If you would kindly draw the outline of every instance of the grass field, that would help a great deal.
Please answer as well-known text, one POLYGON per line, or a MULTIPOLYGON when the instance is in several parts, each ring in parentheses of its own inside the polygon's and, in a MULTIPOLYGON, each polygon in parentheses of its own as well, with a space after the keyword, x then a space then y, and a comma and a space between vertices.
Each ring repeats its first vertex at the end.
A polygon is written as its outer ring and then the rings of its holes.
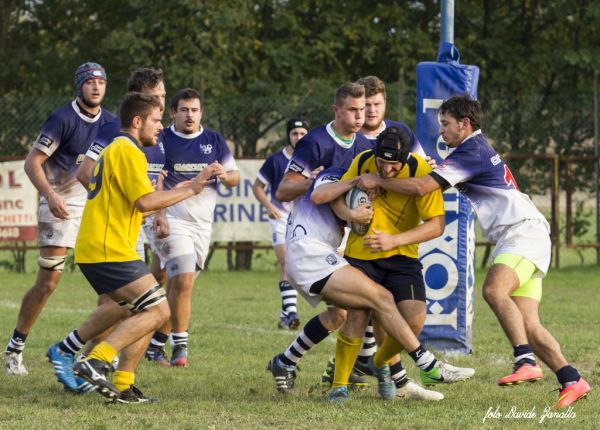
MULTIPOLYGON (((218 264, 198 278, 194 295, 192 324, 190 330, 190 369, 159 368, 144 361, 139 368, 136 384, 147 394, 160 398, 160 403, 151 405, 107 405, 100 395, 71 396, 63 392, 44 357, 46 349, 84 319, 95 304, 94 293, 79 272, 66 273, 29 337, 24 357, 30 373, 27 377, 9 377, 0 371, 0 429, 56 429, 73 428, 96 429, 222 429, 287 428, 310 429, 372 428, 383 429, 559 428, 598 429, 600 425, 598 397, 594 391, 564 418, 547 418, 540 423, 544 408, 556 402, 558 383, 546 367, 546 378, 537 383, 513 388, 498 388, 494 382, 511 368, 511 349, 477 288, 475 311, 474 353, 468 356, 449 357, 452 363, 476 368, 477 373, 471 381, 439 387, 447 398, 439 403, 423 403, 403 401, 385 402, 379 400, 374 384, 365 391, 354 393, 351 401, 341 406, 323 403, 320 390, 315 389, 328 357, 334 353, 334 335, 317 347, 303 359, 294 395, 282 396, 276 393, 271 375, 265 369, 267 361, 293 339, 294 333, 276 329, 279 300, 276 288, 277 275, 267 262, 257 265, 264 269, 242 274, 220 270, 218 264), (535 413, 535 418, 509 418, 511 408, 520 413, 535 413), (483 420, 489 408, 497 409, 502 417, 483 420)), ((551 272, 546 280, 542 319, 560 341, 566 354, 594 387, 600 386, 599 353, 600 313, 595 299, 600 285, 600 269, 595 266, 551 272)), ((0 290, 0 342, 4 345, 12 332, 21 298, 36 276, 32 273, 18 274, 3 272, 0 290)), ((304 320, 316 313, 301 301, 300 313, 304 320)), ((409 372, 414 376, 412 361, 406 356, 409 372)), ((477 272, 477 282, 481 284, 482 272, 477 272)))

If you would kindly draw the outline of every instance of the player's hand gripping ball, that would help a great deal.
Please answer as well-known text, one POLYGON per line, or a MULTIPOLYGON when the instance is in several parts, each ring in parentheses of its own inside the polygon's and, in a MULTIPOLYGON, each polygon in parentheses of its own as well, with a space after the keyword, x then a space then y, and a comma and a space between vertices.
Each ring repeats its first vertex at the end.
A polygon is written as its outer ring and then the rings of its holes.
MULTIPOLYGON (((346 204, 349 208, 353 210, 361 206, 371 205, 371 202, 366 192, 358 188, 352 188, 346 195, 346 204)), ((361 236, 366 234, 370 226, 370 222, 365 224, 349 221, 348 225, 353 232, 361 236)))

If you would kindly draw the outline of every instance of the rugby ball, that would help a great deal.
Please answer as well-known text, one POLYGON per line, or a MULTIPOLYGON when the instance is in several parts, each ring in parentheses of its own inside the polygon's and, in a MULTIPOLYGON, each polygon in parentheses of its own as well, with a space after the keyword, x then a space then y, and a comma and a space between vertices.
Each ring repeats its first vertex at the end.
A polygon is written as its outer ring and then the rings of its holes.
MULTIPOLYGON (((352 188, 346 195, 346 204, 350 209, 354 209, 362 205, 371 204, 367 193, 363 190, 356 188, 352 188)), ((362 236, 366 234, 371 224, 361 224, 354 222, 348 222, 348 225, 354 233, 362 236)))

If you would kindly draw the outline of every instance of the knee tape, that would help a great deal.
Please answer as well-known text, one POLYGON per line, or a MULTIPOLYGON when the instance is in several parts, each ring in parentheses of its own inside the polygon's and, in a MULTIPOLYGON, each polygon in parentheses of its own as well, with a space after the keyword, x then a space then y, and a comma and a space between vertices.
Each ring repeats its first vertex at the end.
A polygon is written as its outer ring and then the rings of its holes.
POLYGON ((132 302, 127 304, 129 309, 134 313, 138 313, 158 304, 166 299, 166 294, 165 290, 158 285, 150 289, 136 298, 132 302))
POLYGON ((38 256, 38 264, 40 268, 45 270, 61 272, 64 270, 66 255, 64 256, 50 256, 46 257, 38 256))

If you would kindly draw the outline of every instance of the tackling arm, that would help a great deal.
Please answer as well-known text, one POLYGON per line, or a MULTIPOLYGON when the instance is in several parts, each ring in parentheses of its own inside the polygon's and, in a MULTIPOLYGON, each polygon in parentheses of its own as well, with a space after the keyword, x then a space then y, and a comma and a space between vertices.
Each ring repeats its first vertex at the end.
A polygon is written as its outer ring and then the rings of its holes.
POLYGON ((305 193, 309 188, 313 180, 312 178, 308 178, 299 173, 288 171, 284 176, 276 192, 276 198, 281 202, 288 202, 305 193))
POLYGON ((430 175, 413 178, 405 178, 401 179, 395 178, 382 178, 377 175, 369 174, 361 176, 357 186, 362 189, 367 190, 371 190, 379 187, 388 191, 395 192, 399 194, 414 196, 423 196, 437 189, 441 188, 439 183, 430 175))

